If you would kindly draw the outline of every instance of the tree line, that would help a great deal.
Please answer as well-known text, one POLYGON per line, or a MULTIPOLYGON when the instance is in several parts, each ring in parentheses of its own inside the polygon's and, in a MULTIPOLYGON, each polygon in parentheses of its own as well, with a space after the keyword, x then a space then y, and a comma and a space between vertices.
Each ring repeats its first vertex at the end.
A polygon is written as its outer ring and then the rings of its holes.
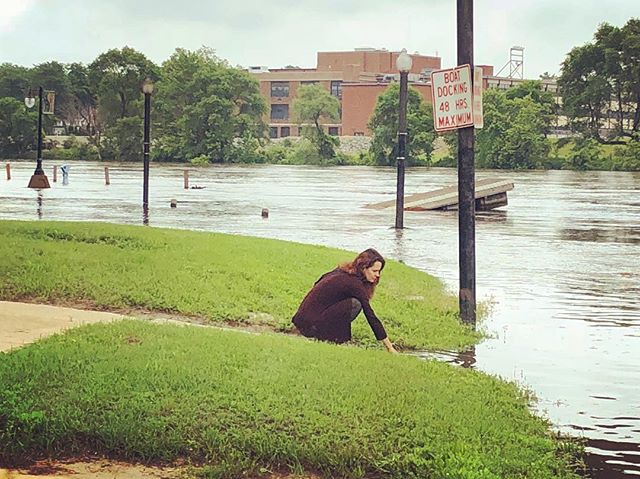
MULTIPOLYGON (((53 61, 28 68, 10 64, 0 64, 0 155, 22 155, 34 146, 36 112, 26 110, 23 101, 27 92, 41 86, 56 93, 55 119, 63 122, 69 131, 89 136, 101 159, 136 161, 141 159, 143 101, 142 82, 148 78, 154 81, 152 124, 154 132, 153 159, 161 161, 183 161, 204 156, 211 162, 240 161, 244 154, 244 147, 250 140, 264 137, 265 126, 263 121, 266 105, 260 93, 258 82, 246 71, 231 66, 208 47, 193 51, 178 48, 162 65, 156 65, 143 54, 129 47, 106 51, 87 66, 80 63, 64 64, 53 61)), ((46 116, 46 129, 51 128, 52 119, 46 116)))
MULTIPOLYGON (((339 121, 340 102, 320 85, 302 86, 292 106, 293 120, 302 125, 303 141, 268 144, 264 119, 267 108, 255 77, 221 59, 209 47, 193 51, 178 49, 159 66, 138 51, 125 47, 104 52, 89 64, 48 62, 30 68, 9 64, 0 64, 0 157, 21 157, 34 148, 37 112, 26 109, 23 102, 26 92, 40 85, 56 92, 55 120, 62 121, 68 130, 90 137, 90 145, 68 144, 70 154, 112 160, 141 160, 143 95, 140 87, 146 77, 155 81, 152 118, 153 138, 152 159, 156 161, 229 162, 263 162, 394 165, 398 117, 399 84, 393 82, 379 97, 368 126, 372 132, 371 149, 356 156, 337 153, 338 139, 327 134, 322 123, 339 121)), ((541 81, 525 81, 507 90, 489 89, 484 92, 484 128, 476 131, 476 159, 478 167, 519 169, 548 168, 640 170, 640 19, 630 19, 622 28, 603 23, 595 32, 593 41, 572 49, 565 57, 557 82, 559 95, 543 90, 541 81), (558 125, 565 129, 567 138, 556 138, 558 125)), ((455 166, 456 150, 455 134, 444 135, 449 154, 434 155, 437 136, 433 127, 433 111, 417 91, 409 87, 407 120, 409 164, 455 166)), ((46 116, 47 128, 51 128, 52 118, 46 116)))

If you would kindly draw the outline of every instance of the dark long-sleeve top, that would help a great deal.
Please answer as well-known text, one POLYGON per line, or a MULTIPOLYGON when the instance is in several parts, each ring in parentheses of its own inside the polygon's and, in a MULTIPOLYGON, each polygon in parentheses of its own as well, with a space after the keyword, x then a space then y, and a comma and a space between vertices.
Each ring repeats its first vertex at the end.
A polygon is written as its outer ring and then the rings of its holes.
POLYGON ((356 276, 343 271, 338 268, 321 277, 305 297, 293 319, 294 324, 309 325, 317 324, 322 318, 322 313, 328 308, 343 300, 354 298, 360 302, 366 318, 377 340, 384 340, 388 336, 383 325, 376 315, 370 304, 368 295, 362 280, 356 276))

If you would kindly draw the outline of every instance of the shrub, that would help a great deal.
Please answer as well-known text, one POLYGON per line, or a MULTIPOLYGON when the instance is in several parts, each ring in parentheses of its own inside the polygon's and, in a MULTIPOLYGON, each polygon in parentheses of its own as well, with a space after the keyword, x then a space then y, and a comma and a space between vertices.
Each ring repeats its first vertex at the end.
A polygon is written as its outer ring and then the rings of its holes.
POLYGON ((601 165, 602 161, 601 153, 599 145, 593 138, 582 138, 576 140, 574 149, 570 153, 566 164, 569 169, 580 170, 596 169, 601 165))
POLYGON ((617 147, 614 151, 614 157, 612 161, 612 169, 628 171, 640 171, 640 135, 636 135, 626 146, 617 147))

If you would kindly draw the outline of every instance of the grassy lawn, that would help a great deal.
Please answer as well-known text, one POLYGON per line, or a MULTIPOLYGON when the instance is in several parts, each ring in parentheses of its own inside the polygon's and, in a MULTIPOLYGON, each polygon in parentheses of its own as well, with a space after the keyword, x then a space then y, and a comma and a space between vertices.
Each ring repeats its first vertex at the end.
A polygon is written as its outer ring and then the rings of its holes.
MULTIPOLYGON (((184 459, 199 467, 199 473, 208 478, 268 477, 270 472, 314 472, 325 478, 459 478, 463 479, 574 478, 568 467, 568 454, 576 445, 560 442, 549 434, 546 423, 528 413, 527 398, 517 387, 476 371, 465 370, 441 363, 358 348, 314 342, 298 337, 273 334, 258 335, 216 329, 152 324, 142 321, 127 320, 122 322, 85 326, 0 356, 0 464, 41 455, 56 457, 93 454, 122 459, 161 462, 184 459)), ((207 242, 209 235, 195 236, 207 242)))
MULTIPOLYGON (((204 478, 269 477, 272 472, 314 473, 326 478, 446 478, 477 479, 575 477, 568 466, 580 447, 551 434, 547 423, 528 412, 529 396, 515 386, 484 374, 410 356, 394 356, 380 350, 365 320, 359 318, 353 331, 358 347, 325 344, 293 336, 154 324, 134 320, 88 326, 0 355, 0 466, 45 456, 59 458, 97 454, 116 459, 164 463, 186 459, 204 478)), ((0 299, 83 305, 108 310, 143 310, 199 317, 217 324, 258 324, 278 332, 291 329, 290 320, 304 294, 321 274, 354 256, 353 252, 272 240, 218 234, 103 224, 0 221, 0 299)), ((384 322, 392 340, 407 348, 460 349, 478 342, 480 335, 458 324, 456 298, 446 293, 440 280, 390 260, 372 304, 384 322)))
MULTIPOLYGON (((0 221, 0 299, 83 305, 90 308, 113 310, 137 309, 199 317, 215 323, 241 323, 265 325, 278 331, 291 330, 290 320, 303 297, 320 275, 356 255, 352 252, 287 242, 230 235, 106 224, 0 221)), ((445 292, 443 285, 438 279, 396 262, 388 261, 372 304, 393 342, 406 348, 433 349, 462 349, 477 342, 480 335, 460 325, 457 316, 457 298, 445 292)), ((377 343, 362 314, 354 323, 354 339, 363 346, 377 343)))

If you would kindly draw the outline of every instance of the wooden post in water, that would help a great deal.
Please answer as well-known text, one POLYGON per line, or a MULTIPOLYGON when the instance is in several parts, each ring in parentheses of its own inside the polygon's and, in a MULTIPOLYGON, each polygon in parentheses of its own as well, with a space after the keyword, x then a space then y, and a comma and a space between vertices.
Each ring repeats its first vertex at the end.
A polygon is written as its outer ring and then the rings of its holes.
POLYGON ((11 180, 11 167, 10 163, 6 163, 6 172, 7 180, 11 180))
MULTIPOLYGON (((475 258, 475 199, 474 126, 458 129, 458 197, 459 249, 459 298, 460 318, 462 322, 475 328, 476 320, 476 281, 475 258)), ((472 73, 474 64, 473 51, 473 0, 457 0, 457 65, 470 65, 472 73)))
POLYGON ((104 167, 105 183, 105 185, 110 185, 109 167, 104 167))
POLYGON ((184 189, 189 189, 189 170, 184 170, 183 174, 184 180, 184 189))
POLYGON ((54 165, 53 168, 53 181, 54 183, 57 182, 57 165, 54 165))

